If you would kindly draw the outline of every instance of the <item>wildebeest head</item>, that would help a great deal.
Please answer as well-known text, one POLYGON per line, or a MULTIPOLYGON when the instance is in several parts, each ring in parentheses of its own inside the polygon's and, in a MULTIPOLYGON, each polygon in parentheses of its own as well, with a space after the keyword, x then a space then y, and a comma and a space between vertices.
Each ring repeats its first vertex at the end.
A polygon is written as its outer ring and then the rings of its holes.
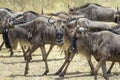
MULTIPOLYGON (((50 22, 50 18, 49 21, 48 21, 55 29, 56 30, 56 43, 57 43, 57 45, 60 45, 60 46, 63 45, 63 35, 64 35, 64 23, 66 22, 63 20, 62 19, 59 19, 52 22, 50 22)), ((51 17, 50 17, 51 18, 51 17)))
POLYGON ((77 38, 83 37, 86 36, 87 33, 89 29, 85 27, 76 27, 73 32, 73 35, 77 38))
POLYGON ((9 30, 10 29, 14 28, 16 26, 11 25, 10 22, 11 18, 4 18, 3 23, 2 21, 3 30, 5 28, 9 30))
POLYGON ((62 44, 63 46, 63 42, 64 38, 63 40, 64 32, 64 24, 62 20, 57 20, 54 24, 54 26, 56 30, 56 40, 57 44, 61 46, 62 44))
POLYGON ((19 15, 13 18, 10 18, 9 23, 10 25, 14 25, 24 23, 24 22, 22 14, 19 15))

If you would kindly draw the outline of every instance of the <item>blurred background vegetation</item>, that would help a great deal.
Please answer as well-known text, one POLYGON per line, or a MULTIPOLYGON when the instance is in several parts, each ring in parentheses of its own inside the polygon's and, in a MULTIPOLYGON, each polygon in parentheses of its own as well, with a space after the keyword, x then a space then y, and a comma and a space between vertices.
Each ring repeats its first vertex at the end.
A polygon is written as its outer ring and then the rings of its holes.
POLYGON ((68 3, 70 6, 71 7, 75 6, 73 7, 84 5, 86 3, 92 2, 93 3, 97 3, 104 6, 109 7, 117 8, 115 7, 119 6, 120 8, 120 0, 0 0, 0 7, 4 7, 9 8, 16 11, 25 11, 30 10, 35 11, 39 13, 41 13, 41 9, 43 8, 45 13, 50 13, 61 11, 65 11, 67 12, 69 8, 68 7, 68 3))

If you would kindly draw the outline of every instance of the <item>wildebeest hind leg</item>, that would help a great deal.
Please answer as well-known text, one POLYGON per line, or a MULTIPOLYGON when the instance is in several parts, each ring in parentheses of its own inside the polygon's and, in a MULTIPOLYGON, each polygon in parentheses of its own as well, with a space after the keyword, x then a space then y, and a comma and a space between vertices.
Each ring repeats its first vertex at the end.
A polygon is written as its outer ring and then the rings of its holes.
POLYGON ((51 44, 49 50, 48 50, 46 58, 47 56, 48 58, 49 53, 50 53, 54 46, 54 45, 51 44))
POLYGON ((13 51, 12 48, 8 49, 10 50, 10 57, 14 56, 13 55, 13 51))
POLYGON ((24 60, 28 60, 26 58, 26 53, 23 47, 21 47, 21 48, 23 52, 24 60))
POLYGON ((29 68, 29 64, 30 60, 28 55, 27 57, 26 64, 24 73, 25 77, 28 73, 29 68))
POLYGON ((111 66, 110 67, 107 72, 107 74, 110 74, 113 67, 115 63, 116 62, 112 62, 111 66))
POLYGON ((91 76, 94 75, 94 67, 91 60, 91 55, 89 55, 88 57, 87 55, 87 60, 89 64, 91 70, 90 74, 91 76))
POLYGON ((103 77, 107 80, 109 80, 108 77, 106 67, 106 62, 104 62, 102 66, 103 77))

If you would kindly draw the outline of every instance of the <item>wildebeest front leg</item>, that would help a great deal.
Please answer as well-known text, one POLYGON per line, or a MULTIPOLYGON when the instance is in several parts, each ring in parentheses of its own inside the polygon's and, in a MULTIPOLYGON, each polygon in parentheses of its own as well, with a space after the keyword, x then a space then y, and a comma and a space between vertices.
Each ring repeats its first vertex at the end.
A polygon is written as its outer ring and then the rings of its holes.
POLYGON ((111 66, 110 67, 107 72, 107 74, 110 74, 113 67, 115 63, 116 62, 112 62, 111 66))
POLYGON ((46 69, 44 73, 42 74, 44 75, 48 75, 46 74, 50 71, 49 70, 47 62, 47 56, 44 44, 43 46, 40 47, 40 48, 42 52, 43 62, 44 60, 46 69))
POLYGON ((64 75, 65 75, 69 65, 75 55, 76 54, 72 53, 69 58, 67 62, 67 64, 65 68, 62 73, 61 72, 59 76, 64 77, 64 75))
POLYGON ((71 53, 68 52, 66 58, 64 62, 57 72, 56 71, 55 75, 59 75, 62 71, 63 69, 67 64, 69 58, 71 54, 71 53))
POLYGON ((90 75, 94 75, 94 67, 91 60, 91 55, 89 55, 88 57, 87 55, 87 60, 89 64, 91 71, 90 75))
POLYGON ((49 53, 50 53, 54 46, 54 45, 51 44, 49 50, 48 50, 46 58, 47 56, 48 58, 49 53))
POLYGON ((10 57, 14 56, 13 55, 13 51, 12 48, 8 49, 10 50, 10 57))
POLYGON ((102 66, 103 77, 107 80, 110 80, 108 78, 106 66, 106 62, 104 62, 102 66))
POLYGON ((94 75, 95 75, 94 79, 97 80, 97 74, 100 67, 102 66, 106 59, 105 57, 102 57, 99 61, 97 65, 94 70, 94 75))
POLYGON ((0 46, 0 51, 3 46, 4 44, 4 40, 0 46))

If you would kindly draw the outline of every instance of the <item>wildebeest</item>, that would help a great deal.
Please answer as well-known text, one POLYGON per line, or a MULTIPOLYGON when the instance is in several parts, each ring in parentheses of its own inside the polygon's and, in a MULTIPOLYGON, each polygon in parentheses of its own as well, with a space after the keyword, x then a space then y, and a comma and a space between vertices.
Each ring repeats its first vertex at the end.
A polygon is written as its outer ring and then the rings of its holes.
POLYGON ((109 31, 104 31, 92 33, 87 31, 86 32, 87 28, 86 29, 82 27, 83 28, 77 27, 75 31, 75 34, 77 38, 78 38, 76 43, 77 45, 77 51, 81 53, 85 54, 85 56, 90 57, 92 54, 94 57, 98 62, 98 63, 94 70, 95 78, 95 80, 97 80, 97 73, 101 65, 103 70, 103 75, 106 80, 110 80, 109 79, 107 75, 105 62, 108 61, 113 61, 120 62, 119 57, 119 53, 120 53, 119 49, 120 45, 119 41, 120 39, 120 35, 114 33, 109 31))
MULTIPOLYGON (((19 16, 15 17, 15 19, 13 19, 10 23, 14 24, 12 25, 24 23, 34 19, 40 17, 44 19, 44 18, 48 18, 49 15, 45 15, 39 14, 35 12, 31 11, 27 11, 25 12, 21 15, 17 15, 19 16)), ((49 49, 47 53, 48 53, 47 56, 48 56, 50 52, 54 46, 54 45, 51 44, 49 49)), ((56 15, 55 14, 55 16, 56 16, 56 15)), ((58 17, 58 16, 57 15, 57 17, 58 17)))
POLYGON ((33 25, 28 29, 30 30, 27 29, 30 34, 31 38, 31 42, 33 45, 31 49, 29 51, 26 56, 27 56, 27 60, 25 70, 25 76, 28 72, 29 65, 28 67, 28 65, 30 60, 30 56, 34 50, 40 47, 40 48, 42 52, 43 60, 45 63, 46 69, 44 73, 42 74, 45 75, 49 72, 49 70, 47 62, 47 56, 45 48, 45 44, 51 44, 55 45, 56 43, 55 27, 53 25, 52 27, 48 20, 47 21, 39 18, 33 21, 35 22, 31 24, 33 25))
POLYGON ((84 15, 86 18, 97 21, 103 21, 114 22, 115 18, 115 14, 120 11, 116 10, 118 9, 108 8, 110 7, 104 7, 98 4, 94 3, 88 3, 80 7, 71 8, 69 11, 70 14, 73 14, 84 15))
MULTIPOLYGON (((4 19, 9 18, 13 18, 17 16, 22 14, 23 13, 16 12, 10 9, 6 8, 0 8, 0 17, 1 15, 0 20, 0 33, 2 33, 3 29, 3 25, 2 24, 4 20, 4 19)), ((3 41, 0 47, 0 51, 4 43, 4 41, 3 41)), ((10 50, 11 52, 12 54, 12 50, 10 50)), ((6 44, 7 46, 7 43, 6 44)))
MULTIPOLYGON (((15 25, 15 28, 10 31, 12 32, 8 34, 10 35, 9 36, 11 44, 13 44, 11 43, 15 41, 12 41, 12 39, 17 40, 13 38, 17 38, 17 39, 20 43, 21 45, 21 42, 27 41, 27 43, 30 43, 30 47, 28 48, 30 48, 26 55, 27 60, 25 70, 25 76, 28 72, 28 67, 29 69, 28 64, 30 60, 30 57, 33 51, 34 51, 38 48, 40 47, 42 52, 43 59, 44 63, 45 61, 46 71, 43 73, 46 74, 49 72, 47 61, 47 57, 48 53, 47 55, 45 48, 45 44, 49 44, 54 45, 58 44, 56 42, 56 38, 55 31, 56 33, 55 29, 56 30, 54 26, 56 25, 53 26, 53 24, 56 24, 53 22, 51 23, 52 20, 49 21, 49 18, 45 17, 41 17, 37 18, 33 20, 26 23, 22 24, 15 25), (12 34, 13 31, 12 30, 16 31, 18 35, 22 33, 20 32, 23 32, 23 28, 25 30, 27 31, 21 34, 25 34, 24 33, 26 34, 24 35, 25 36, 21 35, 17 37, 13 37, 17 34, 13 34, 15 35, 11 37, 10 36, 11 33, 12 34), (22 37, 26 36, 26 38, 24 38, 22 37), (20 29, 21 27, 22 29, 20 29)), ((24 43, 23 45, 25 45, 24 43)))

